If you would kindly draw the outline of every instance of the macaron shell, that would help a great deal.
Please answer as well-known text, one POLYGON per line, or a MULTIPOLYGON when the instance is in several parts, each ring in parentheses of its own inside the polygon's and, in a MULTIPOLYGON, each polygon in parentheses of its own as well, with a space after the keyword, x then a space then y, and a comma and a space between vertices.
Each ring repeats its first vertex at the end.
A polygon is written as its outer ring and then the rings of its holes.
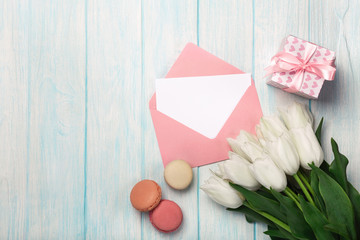
POLYGON ((175 202, 168 200, 161 200, 158 206, 149 213, 150 220, 153 226, 160 231, 166 233, 172 232, 178 229, 182 222, 183 216, 181 209, 175 202))
POLYGON ((155 208, 159 203, 161 199, 161 189, 159 185, 155 182, 151 180, 143 180, 139 182, 133 187, 133 188, 130 194, 130 200, 134 208, 140 211, 145 212, 149 211, 155 208))
POLYGON ((167 164, 164 171, 164 176, 165 180, 169 186, 173 188, 178 190, 182 190, 188 187, 190 184, 192 180, 193 176, 192 168, 191 167, 186 161, 182 160, 174 160, 167 164))

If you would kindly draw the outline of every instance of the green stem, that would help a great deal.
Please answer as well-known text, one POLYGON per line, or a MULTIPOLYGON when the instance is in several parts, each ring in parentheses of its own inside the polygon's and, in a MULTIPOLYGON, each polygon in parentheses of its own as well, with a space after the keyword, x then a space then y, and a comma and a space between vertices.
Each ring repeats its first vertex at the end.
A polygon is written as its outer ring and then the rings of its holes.
POLYGON ((296 174, 293 176, 297 182, 304 193, 309 202, 314 206, 315 206, 315 204, 309 193, 304 185, 300 179, 298 175, 299 174, 296 174))
POLYGON ((290 227, 286 224, 273 216, 267 213, 256 209, 252 207, 249 203, 245 201, 244 203, 244 207, 245 206, 259 214, 271 221, 277 225, 284 229, 290 233, 291 233, 290 227))
POLYGON ((298 175, 300 178, 304 183, 314 198, 316 196, 314 191, 308 181, 303 174, 302 174, 299 170, 298 175))
POLYGON ((261 187, 261 191, 262 190, 271 194, 272 194, 270 190, 265 187, 261 187))
POLYGON ((293 192, 293 190, 288 187, 285 188, 289 191, 290 195, 291 193, 293 197, 294 195, 295 200, 296 198, 299 203, 298 194, 297 196, 295 192, 293 192))
POLYGON ((284 189, 285 194, 291 198, 295 203, 302 212, 302 209, 300 204, 298 200, 296 195, 294 195, 294 194, 291 190, 290 188, 286 187, 285 191, 284 189))

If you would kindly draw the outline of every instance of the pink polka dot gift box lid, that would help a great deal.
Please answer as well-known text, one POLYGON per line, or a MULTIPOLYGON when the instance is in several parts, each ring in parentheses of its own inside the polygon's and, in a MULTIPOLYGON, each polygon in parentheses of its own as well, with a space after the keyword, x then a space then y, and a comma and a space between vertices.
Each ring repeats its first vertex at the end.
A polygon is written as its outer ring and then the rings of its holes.
POLYGON ((312 43, 290 35, 283 42, 279 52, 271 59, 271 64, 265 70, 267 74, 272 76, 267 79, 267 84, 283 89, 285 91, 292 93, 311 99, 317 99, 325 80, 332 81, 334 78, 336 69, 334 64, 335 58, 335 52, 312 43))

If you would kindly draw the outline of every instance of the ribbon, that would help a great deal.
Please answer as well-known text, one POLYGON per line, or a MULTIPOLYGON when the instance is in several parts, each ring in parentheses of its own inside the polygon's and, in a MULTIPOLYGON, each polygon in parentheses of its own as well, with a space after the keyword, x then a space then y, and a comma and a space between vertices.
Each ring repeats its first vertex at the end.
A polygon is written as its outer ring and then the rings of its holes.
POLYGON ((283 51, 278 53, 272 57, 271 61, 271 65, 264 70, 267 72, 266 76, 272 74, 276 72, 290 72, 295 71, 295 74, 293 78, 291 83, 286 87, 282 90, 292 93, 297 92, 301 89, 304 79, 305 72, 313 73, 318 76, 326 80, 331 81, 334 79, 336 70, 334 66, 332 60, 328 61, 310 62, 309 61, 316 51, 318 46, 308 43, 306 46, 303 58, 299 58, 287 52, 283 51))

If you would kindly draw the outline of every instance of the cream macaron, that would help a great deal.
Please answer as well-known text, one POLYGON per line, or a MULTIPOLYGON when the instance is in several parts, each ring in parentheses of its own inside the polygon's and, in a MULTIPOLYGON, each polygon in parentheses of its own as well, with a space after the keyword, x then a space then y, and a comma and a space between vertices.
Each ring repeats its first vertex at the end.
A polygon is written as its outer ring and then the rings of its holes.
POLYGON ((190 184, 192 180, 193 176, 193 174, 191 166, 186 161, 182 160, 174 160, 172 161, 166 165, 164 172, 164 177, 167 184, 171 187, 177 190, 182 190, 187 188, 190 184))

